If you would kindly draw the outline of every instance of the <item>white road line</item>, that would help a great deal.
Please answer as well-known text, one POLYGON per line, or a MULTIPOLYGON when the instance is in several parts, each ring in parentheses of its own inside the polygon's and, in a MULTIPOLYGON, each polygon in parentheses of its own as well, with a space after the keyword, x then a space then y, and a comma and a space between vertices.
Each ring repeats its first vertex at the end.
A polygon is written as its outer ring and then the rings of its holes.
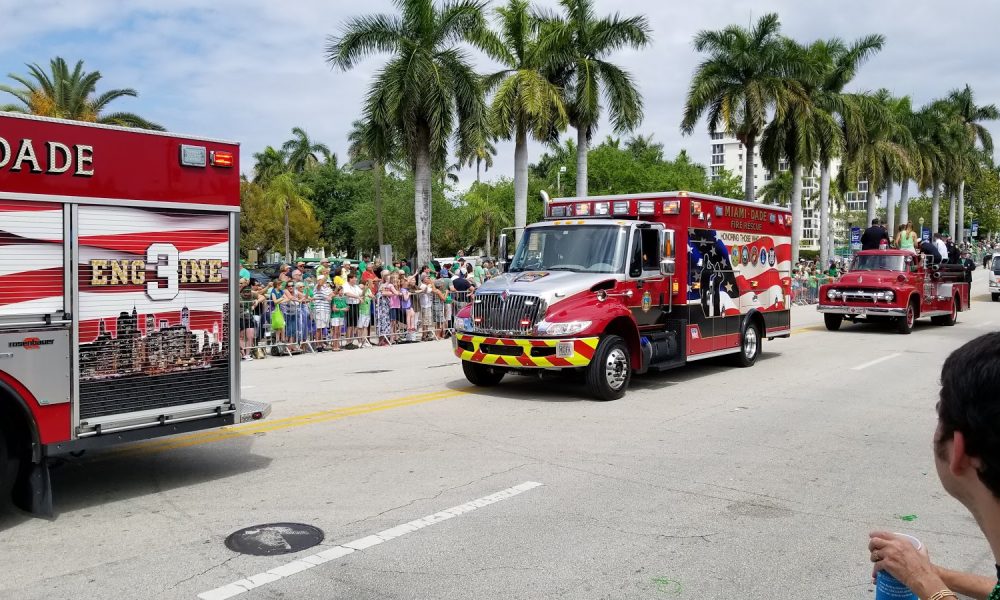
POLYGON ((537 482, 526 482, 498 492, 392 528, 387 530, 336 546, 313 555, 302 557, 262 573, 198 594, 198 598, 205 600, 225 600, 261 586, 274 582, 352 553, 363 550, 440 522, 512 497, 543 485, 537 482))
POLYGON ((898 357, 902 355, 902 353, 894 353, 879 358, 852 368, 852 370, 862 370, 875 365, 894 358, 898 357))

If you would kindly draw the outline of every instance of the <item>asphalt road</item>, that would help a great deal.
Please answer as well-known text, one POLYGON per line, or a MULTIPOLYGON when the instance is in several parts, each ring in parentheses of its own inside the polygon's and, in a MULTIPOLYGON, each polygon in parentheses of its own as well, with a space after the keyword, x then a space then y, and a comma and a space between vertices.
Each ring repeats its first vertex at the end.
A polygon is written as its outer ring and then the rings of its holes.
POLYGON ((273 402, 271 419, 246 427, 85 455, 53 470, 58 517, 52 521, 0 514, 0 599, 224 598, 235 581, 252 588, 239 599, 705 598, 873 598, 866 534, 873 527, 908 532, 922 539, 938 562, 957 568, 993 573, 990 551, 967 512, 940 489, 930 449, 940 364, 953 348, 1000 325, 1000 304, 990 303, 981 270, 974 288, 974 307, 952 328, 920 322, 910 337, 873 325, 845 326, 839 333, 826 332, 812 306, 795 308, 793 338, 764 343, 764 355, 753 369, 736 369, 719 360, 634 379, 631 392, 619 402, 591 402, 577 383, 509 376, 498 389, 470 389, 446 342, 258 361, 244 367, 244 396, 273 402), (264 557, 235 554, 222 543, 228 534, 243 527, 270 522, 302 522, 324 530, 324 543, 296 554, 264 557), (437 513, 378 544, 372 535, 437 513))

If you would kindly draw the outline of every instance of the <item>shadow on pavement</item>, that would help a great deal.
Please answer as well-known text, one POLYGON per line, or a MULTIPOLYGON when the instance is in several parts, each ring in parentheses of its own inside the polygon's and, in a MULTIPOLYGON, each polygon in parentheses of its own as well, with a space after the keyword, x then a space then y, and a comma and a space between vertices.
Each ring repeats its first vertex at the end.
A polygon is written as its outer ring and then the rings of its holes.
MULTIPOLYGON (((265 469, 270 465, 272 458, 249 453, 253 442, 252 436, 185 448, 157 452, 135 453, 127 447, 100 452, 88 453, 80 458, 58 459, 52 462, 51 475, 56 520, 59 514, 94 507, 121 500, 128 500, 265 469)), ((34 517, 15 509, 0 509, 0 532, 34 517)))
MULTIPOLYGON (((581 373, 560 373, 552 371, 546 372, 541 379, 536 375, 509 374, 495 387, 473 387, 466 379, 456 379, 445 384, 449 389, 470 391, 477 395, 500 398, 552 403, 583 402, 598 402, 588 392, 581 373)), ((641 390, 664 389, 702 377, 708 377, 717 373, 728 372, 739 368, 732 365, 732 356, 721 356, 691 363, 681 367, 661 372, 651 372, 641 375, 633 374, 630 384, 630 390, 641 390)), ((758 359, 758 364, 780 356, 780 353, 762 352, 758 359)))

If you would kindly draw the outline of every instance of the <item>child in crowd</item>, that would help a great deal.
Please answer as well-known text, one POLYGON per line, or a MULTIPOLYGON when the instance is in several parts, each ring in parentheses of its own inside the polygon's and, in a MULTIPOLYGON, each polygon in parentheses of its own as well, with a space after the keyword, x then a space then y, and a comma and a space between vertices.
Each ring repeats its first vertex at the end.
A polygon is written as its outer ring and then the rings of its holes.
POLYGON ((336 286, 333 293, 331 326, 332 330, 332 349, 339 352, 341 349, 340 345, 341 333, 345 323, 346 316, 348 309, 348 305, 341 286, 336 286))
POLYGON ((371 313, 374 296, 372 280, 364 280, 361 285, 362 295, 359 307, 358 325, 357 330, 363 346, 372 347, 370 339, 371 329, 371 313))

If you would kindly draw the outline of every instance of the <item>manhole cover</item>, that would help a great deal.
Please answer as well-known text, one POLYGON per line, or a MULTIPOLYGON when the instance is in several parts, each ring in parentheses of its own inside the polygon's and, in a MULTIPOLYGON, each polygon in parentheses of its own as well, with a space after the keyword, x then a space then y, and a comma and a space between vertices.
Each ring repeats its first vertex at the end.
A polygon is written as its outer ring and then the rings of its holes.
POLYGON ((228 536, 225 542, 226 546, 233 551, 245 554, 260 556, 267 556, 298 552, 316 545, 322 542, 324 538, 324 532, 316 527, 299 523, 274 523, 248 527, 237 531, 228 536))

